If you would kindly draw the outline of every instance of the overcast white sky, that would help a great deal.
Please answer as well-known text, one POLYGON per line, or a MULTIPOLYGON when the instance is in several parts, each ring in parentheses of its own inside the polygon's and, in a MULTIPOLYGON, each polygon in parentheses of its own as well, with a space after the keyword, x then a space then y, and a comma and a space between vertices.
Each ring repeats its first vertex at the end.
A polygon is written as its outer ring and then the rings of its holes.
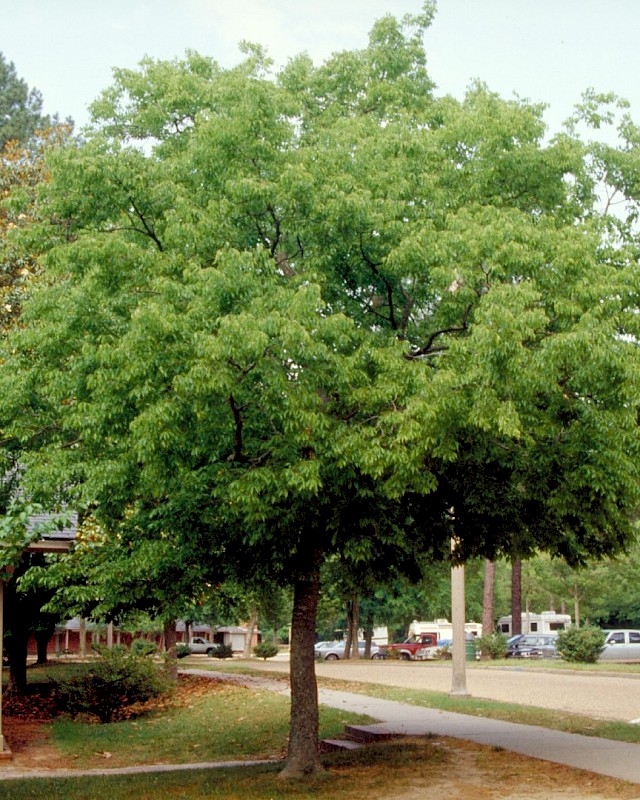
MULTIPOLYGON (((110 83, 112 67, 134 67, 144 55, 170 60, 191 49, 215 58, 224 66, 232 66, 241 58, 236 44, 244 38, 265 45, 278 64, 304 50, 318 63, 337 50, 365 47, 371 22, 389 12, 398 17, 421 10, 423 0, 0 0, 0 53, 15 64, 18 75, 43 93, 46 112, 73 117, 79 127, 87 121, 87 106, 110 83)), ((439 0, 436 19, 425 38, 430 72, 441 94, 450 93, 460 98, 472 79, 478 78, 505 97, 519 96, 550 104, 547 121, 554 132, 588 86, 600 91, 614 91, 630 100, 635 118, 640 121, 640 0, 439 0)))

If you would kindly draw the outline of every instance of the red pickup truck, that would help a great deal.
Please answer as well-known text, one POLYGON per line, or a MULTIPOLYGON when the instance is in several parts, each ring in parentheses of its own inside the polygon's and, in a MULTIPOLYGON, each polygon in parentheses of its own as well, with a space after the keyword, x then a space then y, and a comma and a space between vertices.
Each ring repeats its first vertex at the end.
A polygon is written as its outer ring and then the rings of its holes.
POLYGON ((423 647, 437 645, 437 635, 434 633, 422 633, 408 637, 403 643, 390 644, 381 646, 381 652, 385 655, 397 654, 400 659, 407 660, 414 660, 416 652, 423 647))

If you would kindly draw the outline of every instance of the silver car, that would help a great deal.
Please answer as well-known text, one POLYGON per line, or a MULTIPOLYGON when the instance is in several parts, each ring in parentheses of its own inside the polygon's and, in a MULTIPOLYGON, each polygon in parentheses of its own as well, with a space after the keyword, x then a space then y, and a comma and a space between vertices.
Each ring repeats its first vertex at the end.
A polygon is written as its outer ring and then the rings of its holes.
POLYGON ((604 648, 599 657, 599 661, 640 661, 640 630, 620 629, 605 631, 606 637, 604 648))
MULTIPOLYGON (((316 658, 327 660, 337 660, 344 659, 345 641, 339 642, 321 642, 315 645, 314 649, 316 658)), ((371 659, 379 659, 384 657, 377 645, 371 644, 371 659)), ((364 657, 365 642, 362 641, 358 643, 359 655, 364 657)))

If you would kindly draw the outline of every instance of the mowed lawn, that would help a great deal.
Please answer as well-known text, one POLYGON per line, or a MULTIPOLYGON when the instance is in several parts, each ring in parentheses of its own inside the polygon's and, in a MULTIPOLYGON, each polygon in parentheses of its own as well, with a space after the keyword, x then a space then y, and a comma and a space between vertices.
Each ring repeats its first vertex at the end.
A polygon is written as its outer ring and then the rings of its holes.
MULTIPOLYGON (((104 724, 89 720, 85 721, 59 718, 52 725, 51 741, 74 768, 87 768, 194 762, 284 758, 286 753, 289 724, 289 699, 272 691, 247 688, 215 679, 203 678, 181 678, 177 697, 152 704, 152 711, 131 719, 104 724)), ((368 722, 369 718, 322 707, 320 717, 320 737, 333 738, 342 734, 346 722, 368 722)))

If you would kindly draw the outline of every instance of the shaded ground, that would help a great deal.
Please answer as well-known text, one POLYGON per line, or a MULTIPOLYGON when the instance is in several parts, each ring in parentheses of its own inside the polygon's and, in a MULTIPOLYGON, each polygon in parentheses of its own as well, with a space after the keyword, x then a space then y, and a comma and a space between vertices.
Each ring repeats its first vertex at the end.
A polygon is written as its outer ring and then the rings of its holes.
MULTIPOLYGON (((631 800, 640 798, 640 787, 565 767, 522 757, 506 751, 444 738, 389 744, 384 747, 395 749, 391 768, 377 780, 376 795, 380 800, 421 800, 427 796, 431 800, 454 800, 458 798, 521 800, 539 800, 555 798, 570 800, 631 800)), ((34 694, 19 702, 6 700, 3 717, 3 732, 14 754, 12 762, 0 765, 0 771, 6 768, 20 772, 32 770, 74 768, 73 758, 62 756, 51 739, 51 721, 55 712, 51 700, 45 695, 34 694)), ((186 676, 181 678, 173 703, 183 705, 197 703, 198 697, 214 688, 210 679, 186 676)), ((337 773, 350 769, 360 772, 381 769, 373 757, 370 762, 357 763, 358 757, 339 756, 328 759, 328 768, 337 773)), ((103 758, 101 767, 109 766, 103 758)))

